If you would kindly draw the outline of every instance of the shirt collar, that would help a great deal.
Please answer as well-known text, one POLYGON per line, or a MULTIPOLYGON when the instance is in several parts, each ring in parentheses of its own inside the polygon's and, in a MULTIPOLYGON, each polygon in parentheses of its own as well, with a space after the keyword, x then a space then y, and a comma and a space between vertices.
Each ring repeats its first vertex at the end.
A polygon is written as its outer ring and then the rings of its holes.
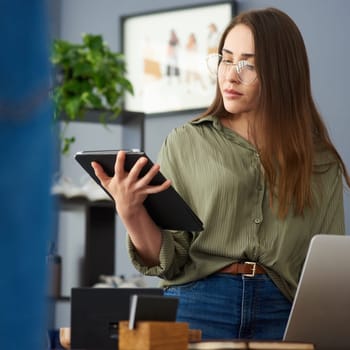
POLYGON ((251 143, 234 131, 223 126, 219 120, 220 119, 215 116, 210 115, 202 118, 191 121, 191 124, 196 125, 198 125, 206 123, 211 123, 214 128, 220 132, 223 133, 226 138, 229 139, 238 144, 255 152, 257 152, 255 146, 251 144, 251 143))

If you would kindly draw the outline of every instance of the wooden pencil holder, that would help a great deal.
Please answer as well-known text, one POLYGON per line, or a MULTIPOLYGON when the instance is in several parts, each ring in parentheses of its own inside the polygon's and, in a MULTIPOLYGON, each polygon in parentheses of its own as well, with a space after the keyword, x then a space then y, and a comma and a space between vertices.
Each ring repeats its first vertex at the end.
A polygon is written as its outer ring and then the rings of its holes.
POLYGON ((140 321, 136 323, 135 329, 129 330, 129 321, 121 321, 119 324, 119 342, 118 346, 119 350, 188 350, 189 330, 187 323, 180 322, 146 321, 140 321))

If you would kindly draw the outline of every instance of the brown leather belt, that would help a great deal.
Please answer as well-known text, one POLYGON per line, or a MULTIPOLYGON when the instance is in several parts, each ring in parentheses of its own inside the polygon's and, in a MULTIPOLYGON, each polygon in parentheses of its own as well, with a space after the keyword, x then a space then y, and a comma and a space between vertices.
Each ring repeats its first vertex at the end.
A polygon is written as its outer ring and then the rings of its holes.
POLYGON ((266 274, 266 272, 263 267, 262 267, 255 262, 245 261, 247 262, 237 263, 233 263, 229 265, 218 271, 218 273, 224 273, 231 274, 235 275, 240 274, 246 277, 253 277, 257 274, 266 274))

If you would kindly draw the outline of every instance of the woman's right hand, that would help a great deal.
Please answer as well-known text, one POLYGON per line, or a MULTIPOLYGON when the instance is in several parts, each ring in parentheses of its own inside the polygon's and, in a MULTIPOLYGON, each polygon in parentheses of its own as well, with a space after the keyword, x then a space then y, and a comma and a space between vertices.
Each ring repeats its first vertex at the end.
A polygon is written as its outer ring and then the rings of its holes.
POLYGON ((94 169, 95 173, 102 185, 111 195, 115 201, 117 212, 125 221, 132 219, 140 210, 143 206, 143 203, 148 195, 160 192, 166 190, 171 184, 170 180, 167 180, 160 185, 153 186, 149 184, 155 175, 156 175, 160 168, 159 164, 154 164, 153 166, 143 177, 139 178, 140 172, 147 163, 147 157, 140 157, 128 173, 124 168, 126 155, 126 151, 119 151, 117 155, 114 170, 114 176, 110 177, 105 173, 101 165, 95 162, 91 164, 94 169))

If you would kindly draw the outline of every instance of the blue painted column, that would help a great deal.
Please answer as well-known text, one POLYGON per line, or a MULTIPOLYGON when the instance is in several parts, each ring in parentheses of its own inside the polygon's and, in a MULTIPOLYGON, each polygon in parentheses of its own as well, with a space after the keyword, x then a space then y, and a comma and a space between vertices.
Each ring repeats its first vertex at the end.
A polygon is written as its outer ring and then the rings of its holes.
POLYGON ((48 43, 47 8, 44 0, 0 0, 0 26, 1 40, 0 63, 0 238, 0 348, 5 350, 37 350, 45 348, 45 337, 47 315, 46 294, 47 279, 45 257, 52 234, 52 205, 49 193, 53 160, 52 143, 52 112, 48 94, 50 73, 48 43))

